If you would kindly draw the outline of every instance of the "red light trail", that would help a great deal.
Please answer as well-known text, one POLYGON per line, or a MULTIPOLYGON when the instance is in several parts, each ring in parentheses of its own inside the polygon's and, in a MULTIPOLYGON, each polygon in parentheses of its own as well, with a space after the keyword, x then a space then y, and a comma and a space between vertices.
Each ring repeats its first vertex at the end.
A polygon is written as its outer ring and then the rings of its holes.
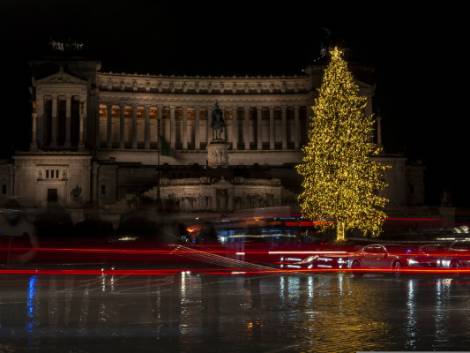
MULTIPOLYGON (((219 254, 243 256, 250 255, 322 255, 342 257, 353 257, 363 256, 363 254, 356 251, 334 250, 268 250, 246 249, 241 251, 230 249, 219 249, 205 248, 195 249, 185 248, 184 250, 170 249, 127 249, 105 248, 53 248, 49 247, 33 248, 25 248, 17 247, 8 249, 0 249, 0 252, 10 251, 14 253, 18 252, 33 251, 39 253, 62 253, 85 254, 106 254, 129 255, 162 255, 191 254, 199 254, 203 251, 209 254, 219 254)), ((398 251, 390 251, 389 255, 401 256, 405 258, 415 256, 444 257, 470 257, 470 247, 468 251, 461 251, 457 250, 449 251, 430 251, 429 253, 410 250, 406 252, 398 251)))
POLYGON ((258 275, 281 274, 293 274, 304 273, 308 274, 323 273, 387 273, 420 274, 470 274, 470 268, 466 269, 440 269, 418 268, 402 268, 398 270, 386 268, 341 269, 332 268, 310 269, 297 269, 293 270, 285 269, 259 270, 238 269, 234 268, 226 269, 202 269, 198 268, 180 269, 176 268, 170 269, 72 269, 43 269, 4 268, 0 270, 0 276, 5 275, 58 275, 65 276, 69 275, 74 276, 102 276, 106 275, 113 276, 168 276, 182 274, 221 275, 225 276, 230 275, 258 275))

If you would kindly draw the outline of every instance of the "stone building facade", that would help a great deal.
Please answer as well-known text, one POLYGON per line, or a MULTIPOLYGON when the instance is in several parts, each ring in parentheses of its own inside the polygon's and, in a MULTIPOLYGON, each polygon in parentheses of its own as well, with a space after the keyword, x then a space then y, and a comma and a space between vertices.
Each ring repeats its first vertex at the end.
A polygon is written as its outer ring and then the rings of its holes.
MULTIPOLYGON (((132 195, 141 198, 155 199, 158 185, 161 198, 173 207, 186 211, 195 210, 228 211, 239 208, 282 205, 292 201, 301 183, 293 167, 301 160, 301 148, 306 142, 312 105, 321 81, 323 66, 311 66, 298 76, 178 76, 146 75, 102 72, 100 62, 78 58, 57 58, 32 62, 33 84, 33 102, 31 118, 31 147, 29 151, 15 153, 12 162, 0 162, 0 198, 15 197, 30 207, 44 207, 50 202, 57 202, 67 208, 103 207, 118 203, 132 195), (216 101, 222 109, 226 127, 223 132, 223 156, 212 146, 211 111, 216 101), (171 153, 163 153, 163 145, 167 146, 171 153), (219 162, 210 162, 219 157, 219 162)), ((407 166, 403 156, 380 156, 381 160, 393 165, 387 176, 390 187, 385 191, 394 207, 423 203, 422 168, 407 166)), ((372 113, 373 85, 358 80, 361 94, 368 98, 367 113, 372 113)))

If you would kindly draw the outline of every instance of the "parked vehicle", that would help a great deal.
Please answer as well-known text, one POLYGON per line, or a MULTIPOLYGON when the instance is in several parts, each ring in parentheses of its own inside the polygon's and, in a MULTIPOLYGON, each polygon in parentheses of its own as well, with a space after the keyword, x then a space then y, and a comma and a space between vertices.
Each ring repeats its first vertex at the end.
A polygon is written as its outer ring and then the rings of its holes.
POLYGON ((470 267, 470 243, 463 241, 453 241, 449 246, 440 244, 424 245, 419 248, 414 255, 407 257, 407 266, 412 267, 443 268, 452 268, 456 269, 464 267, 470 267))
POLYGON ((363 247, 359 250, 350 256, 349 261, 349 267, 354 269, 355 268, 384 268, 398 270, 406 265, 405 259, 398 255, 391 252, 389 248, 384 245, 380 244, 371 244, 363 247))

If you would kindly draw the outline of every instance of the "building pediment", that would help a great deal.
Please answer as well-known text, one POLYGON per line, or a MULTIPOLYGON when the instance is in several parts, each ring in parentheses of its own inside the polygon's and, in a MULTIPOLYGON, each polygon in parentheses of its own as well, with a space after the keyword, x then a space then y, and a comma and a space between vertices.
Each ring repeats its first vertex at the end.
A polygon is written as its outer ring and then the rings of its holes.
POLYGON ((63 67, 58 72, 52 75, 43 78, 36 81, 37 86, 38 85, 47 85, 52 84, 50 85, 59 84, 65 84, 86 85, 87 83, 88 82, 77 77, 63 71, 63 67))

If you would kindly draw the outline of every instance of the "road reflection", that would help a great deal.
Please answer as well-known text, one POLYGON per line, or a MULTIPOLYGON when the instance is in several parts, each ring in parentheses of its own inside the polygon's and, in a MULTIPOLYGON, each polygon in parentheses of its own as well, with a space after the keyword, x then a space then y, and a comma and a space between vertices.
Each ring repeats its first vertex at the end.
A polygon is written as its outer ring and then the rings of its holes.
POLYGON ((315 275, 307 274, 244 276, 209 276, 185 272, 166 277, 86 276, 73 277, 55 276, 7 276, 0 283, 0 313, 1 341, 14 350, 26 337, 29 348, 41 351, 80 350, 87 352, 97 352, 105 348, 118 352, 148 348, 156 344, 162 351, 189 352, 203 352, 221 350, 225 352, 282 352, 286 351, 321 352, 347 352, 365 350, 416 350, 463 349, 470 345, 467 292, 470 288, 470 281, 464 277, 402 276, 382 274, 356 274, 344 273, 315 275))

